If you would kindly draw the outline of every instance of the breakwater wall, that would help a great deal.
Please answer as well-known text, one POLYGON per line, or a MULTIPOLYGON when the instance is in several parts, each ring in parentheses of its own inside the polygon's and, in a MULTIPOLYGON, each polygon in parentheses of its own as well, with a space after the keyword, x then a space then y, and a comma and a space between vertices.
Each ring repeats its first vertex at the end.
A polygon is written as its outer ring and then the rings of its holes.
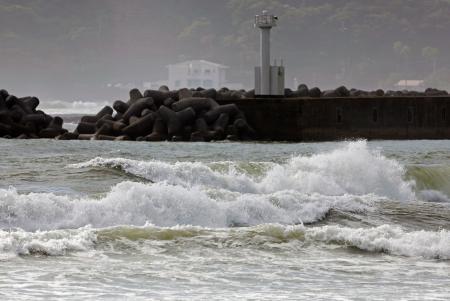
MULTIPOLYGON (((365 97, 289 98, 258 98, 233 100, 232 103, 236 104, 245 115, 249 123, 258 134, 259 140, 278 141, 316 141, 337 140, 358 138, 373 139, 450 139, 450 96, 407 96, 391 97, 386 96, 382 97, 365 97)), ((232 102, 225 100, 219 100, 220 105, 227 104, 232 102)))

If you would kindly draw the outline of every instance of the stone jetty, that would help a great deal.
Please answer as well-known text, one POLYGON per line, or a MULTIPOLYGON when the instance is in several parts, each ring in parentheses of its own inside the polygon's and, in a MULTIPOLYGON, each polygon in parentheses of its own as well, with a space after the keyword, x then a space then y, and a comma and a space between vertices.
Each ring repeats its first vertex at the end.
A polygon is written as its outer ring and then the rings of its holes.
POLYGON ((53 117, 38 109, 40 101, 37 97, 28 96, 19 98, 14 95, 10 95, 6 90, 2 89, 0 92, 0 137, 7 138, 29 139, 30 138, 36 139, 41 138, 55 138, 68 132, 63 127, 63 119, 60 117, 53 117))

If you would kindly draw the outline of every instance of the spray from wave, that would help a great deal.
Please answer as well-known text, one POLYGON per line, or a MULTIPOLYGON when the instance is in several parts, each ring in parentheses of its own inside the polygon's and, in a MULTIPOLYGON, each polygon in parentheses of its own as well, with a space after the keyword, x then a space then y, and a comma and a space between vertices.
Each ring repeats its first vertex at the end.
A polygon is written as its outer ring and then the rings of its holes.
POLYGON ((93 114, 93 112, 98 112, 100 109, 109 104, 106 102, 100 102, 78 101, 71 101, 73 102, 58 100, 51 101, 46 101, 41 104, 41 107, 49 114, 93 114))
POLYGON ((76 228, 91 225, 96 228, 120 225, 130 225, 141 226, 149 222, 159 226, 194 225, 209 227, 249 226, 267 223, 293 224, 314 222, 323 218, 332 208, 342 210, 356 212, 368 209, 372 196, 356 197, 348 195, 330 197, 314 194, 304 194, 294 191, 282 191, 264 195, 228 193, 224 191, 208 192, 198 187, 187 188, 164 183, 148 184, 129 182, 123 182, 113 187, 107 195, 100 199, 83 198, 79 199, 72 199, 67 196, 60 196, 49 193, 40 193, 20 194, 14 189, 0 190, 0 227, 5 228, 11 227, 24 229, 29 231, 40 230, 76 228))
MULTIPOLYGON (((152 180, 156 183, 123 182, 112 187, 109 193, 100 198, 87 197, 77 198, 49 193, 20 194, 13 188, 0 190, 0 227, 11 231, 0 231, 0 253, 27 254, 63 255, 67 252, 89 250, 105 241, 128 240, 172 240, 213 236, 211 243, 217 242, 218 234, 222 242, 229 241, 231 245, 242 245, 264 237, 265 241, 282 243, 292 241, 304 243, 322 243, 349 246, 372 252, 384 252, 395 255, 450 259, 449 233, 445 229, 439 232, 423 231, 407 232, 400 228, 388 225, 378 227, 357 229, 339 226, 304 227, 302 223, 313 223, 322 219, 332 210, 347 212, 365 212, 373 209, 375 202, 382 200, 410 201, 416 198, 414 191, 415 183, 405 179, 405 169, 397 162, 369 149, 365 141, 356 141, 330 152, 308 156, 295 156, 283 164, 271 163, 253 163, 251 168, 232 162, 216 162, 211 164, 186 162, 170 163, 158 161, 139 161, 121 158, 111 159, 99 158, 71 166, 71 168, 118 168, 139 178, 152 180), (228 228, 234 226, 249 226, 246 228, 228 228)), ((427 191, 429 197, 444 198, 427 191)))
POLYGON ((152 161, 146 162, 120 158, 107 159, 103 158, 96 158, 87 162, 71 165, 71 167, 78 168, 98 167, 119 168, 133 175, 157 182, 165 181, 171 184, 185 187, 202 186, 218 188, 243 193, 267 194, 283 191, 295 191, 307 194, 317 193, 325 196, 362 195, 372 194, 382 197, 400 200, 412 200, 415 196, 413 191, 414 182, 405 180, 405 170, 397 161, 386 158, 377 151, 369 149, 366 141, 355 141, 331 152, 309 156, 301 156, 293 157, 284 164, 266 163, 263 170, 267 170, 263 175, 253 176, 239 170, 234 163, 230 163, 226 171, 218 171, 203 163, 180 162, 172 164, 158 161, 152 161))

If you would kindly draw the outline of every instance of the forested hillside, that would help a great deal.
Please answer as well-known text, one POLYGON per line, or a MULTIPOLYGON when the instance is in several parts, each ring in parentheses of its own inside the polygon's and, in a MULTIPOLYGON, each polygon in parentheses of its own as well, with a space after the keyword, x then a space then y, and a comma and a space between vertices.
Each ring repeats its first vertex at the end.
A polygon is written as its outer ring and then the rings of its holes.
POLYGON ((450 0, 225 0, 221 1, 201 0, 90 0, 0 0, 0 81, 4 87, 23 93, 43 94, 56 98, 102 98, 101 88, 110 82, 139 82, 163 79, 167 76, 166 65, 185 59, 206 59, 230 65, 229 81, 242 82, 251 87, 253 76, 253 67, 258 61, 258 31, 252 27, 254 15, 267 8, 279 16, 279 26, 273 30, 273 53, 276 58, 283 58, 288 70, 287 85, 292 87, 294 77, 310 85, 318 85, 325 88, 344 84, 361 88, 388 88, 401 79, 426 79, 428 85, 450 89, 450 0))

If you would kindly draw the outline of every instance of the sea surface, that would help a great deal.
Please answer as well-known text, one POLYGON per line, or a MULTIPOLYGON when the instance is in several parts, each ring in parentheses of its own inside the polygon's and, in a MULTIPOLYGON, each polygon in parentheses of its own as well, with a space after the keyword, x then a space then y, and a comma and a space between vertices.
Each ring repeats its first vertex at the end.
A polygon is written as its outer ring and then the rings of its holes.
POLYGON ((350 141, 326 143, 170 143, 32 140, 0 140, 0 300, 450 300, 450 141, 350 141))

